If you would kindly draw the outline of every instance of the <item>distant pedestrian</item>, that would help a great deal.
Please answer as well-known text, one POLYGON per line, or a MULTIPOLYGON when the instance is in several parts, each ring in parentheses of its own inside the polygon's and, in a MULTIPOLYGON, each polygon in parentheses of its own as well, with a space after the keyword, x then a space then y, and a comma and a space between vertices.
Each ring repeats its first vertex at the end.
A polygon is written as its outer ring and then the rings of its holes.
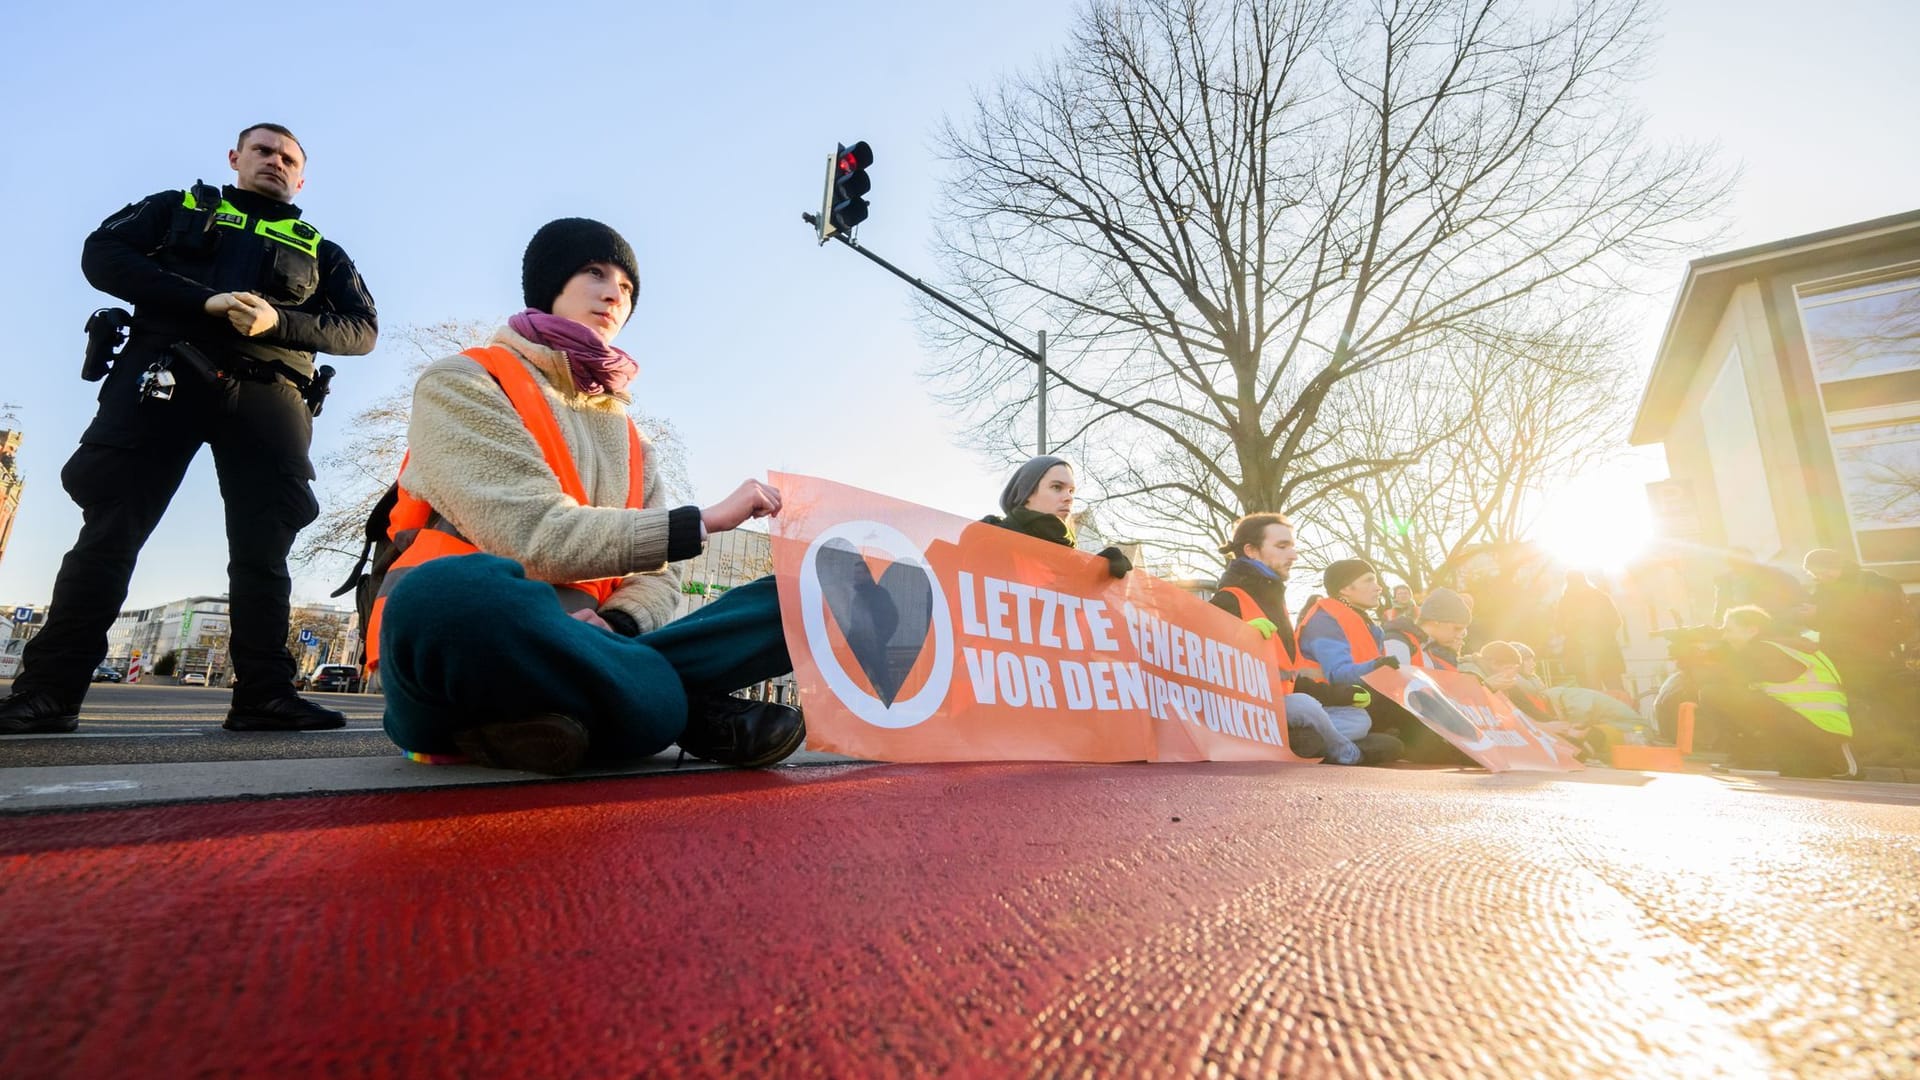
POLYGON ((1908 609, 1900 586, 1884 576, 1863 568, 1832 549, 1815 549, 1806 555, 1803 566, 1815 580, 1810 608, 1805 609, 1808 626, 1819 634, 1820 650, 1832 659, 1855 707, 1869 713, 1894 714, 1903 689, 1903 665, 1900 652, 1909 632, 1908 609))
POLYGON ((1591 688, 1610 691, 1623 690, 1625 665, 1620 640, 1623 622, 1611 598, 1591 583, 1583 572, 1573 569, 1566 574, 1566 587, 1556 611, 1556 629, 1564 640, 1563 653, 1569 673, 1577 684, 1591 688))

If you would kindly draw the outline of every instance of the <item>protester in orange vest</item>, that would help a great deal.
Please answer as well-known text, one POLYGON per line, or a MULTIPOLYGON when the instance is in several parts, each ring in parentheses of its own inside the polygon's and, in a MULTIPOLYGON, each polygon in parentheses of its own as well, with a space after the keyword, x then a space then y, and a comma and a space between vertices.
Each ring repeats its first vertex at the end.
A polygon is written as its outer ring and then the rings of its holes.
POLYGON ((805 729, 797 709, 731 697, 729 693, 791 670, 772 577, 731 589, 714 602, 675 621, 680 583, 667 565, 699 554, 708 536, 780 511, 779 492, 751 479, 713 507, 667 507, 656 461, 627 414, 637 364, 611 342, 631 314, 639 277, 632 249, 612 228, 595 221, 571 217, 543 225, 527 247, 521 276, 526 307, 485 348, 438 360, 417 382, 391 535, 401 554, 388 573, 370 623, 369 645, 386 697, 385 731, 415 760, 458 760, 552 774, 569 773, 586 759, 652 755, 676 743, 696 757, 743 766, 771 765, 800 747, 805 729))
MULTIPOLYGON (((1401 659, 1387 652, 1384 633, 1370 615, 1383 590, 1372 567, 1362 559, 1348 559, 1329 564, 1325 572, 1325 585, 1330 597, 1315 602, 1304 614, 1301 625, 1301 647, 1304 657, 1319 666, 1328 681, 1359 683, 1367 673, 1381 667, 1401 668, 1401 659)), ((1373 695, 1370 711, 1375 731, 1393 735, 1404 745, 1404 758, 1414 762, 1471 764, 1471 760, 1434 732, 1418 717, 1384 695, 1373 695)), ((1434 604, 1433 594, 1422 605, 1423 617, 1434 604)))
POLYGON ((1401 745, 1390 736, 1370 733, 1371 723, 1365 707, 1372 698, 1362 686, 1329 684, 1300 673, 1300 652, 1285 597, 1285 581, 1299 554, 1292 524, 1283 514, 1268 512, 1248 515, 1238 520, 1222 553, 1231 557, 1210 602, 1253 626, 1273 647, 1275 664, 1281 671, 1289 748, 1302 757, 1320 757, 1329 764, 1370 764, 1398 759, 1401 745))
POLYGON ((1328 596, 1311 604, 1303 614, 1300 629, 1300 646, 1304 657, 1318 666, 1325 681, 1333 684, 1360 685, 1366 674, 1380 667, 1400 668, 1401 661, 1384 653, 1384 638, 1371 613, 1383 589, 1372 566, 1363 559, 1336 560, 1325 568, 1323 579, 1328 596))
POLYGON ((1407 665, 1436 670, 1458 671, 1459 653, 1472 620, 1471 610, 1460 594, 1445 588, 1435 588, 1420 607, 1415 621, 1400 620, 1383 627, 1386 651, 1407 665))

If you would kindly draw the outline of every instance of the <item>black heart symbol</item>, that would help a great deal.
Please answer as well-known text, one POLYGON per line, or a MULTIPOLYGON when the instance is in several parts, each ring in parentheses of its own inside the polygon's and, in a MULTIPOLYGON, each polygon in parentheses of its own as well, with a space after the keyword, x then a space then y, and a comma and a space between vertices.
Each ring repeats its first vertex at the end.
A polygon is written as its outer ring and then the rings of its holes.
POLYGON ((825 543, 816 558, 816 569, 830 613, 880 701, 890 707, 921 654, 930 631, 932 598, 930 581, 920 565, 894 562, 876 580, 864 556, 848 541, 836 538, 825 543))

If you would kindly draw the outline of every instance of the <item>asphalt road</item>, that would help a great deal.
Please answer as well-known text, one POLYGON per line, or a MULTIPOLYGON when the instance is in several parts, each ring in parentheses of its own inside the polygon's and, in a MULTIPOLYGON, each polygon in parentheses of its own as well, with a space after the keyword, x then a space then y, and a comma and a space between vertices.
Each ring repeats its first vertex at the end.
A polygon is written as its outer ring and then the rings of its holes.
POLYGON ((586 1076, 1667 1077, 1915 1077, 1920 1066, 1920 788, 1598 771, 1572 776, 1218 764, 1103 766, 990 764, 965 766, 834 766, 0 817, 0 999, 11 1003, 0 1076, 59 1076, 586 1076))
MULTIPOLYGON (((53 736, 0 736, 0 767, 123 764, 389 756, 398 751, 379 729, 383 701, 378 694, 309 693, 311 699, 348 715, 348 728, 327 732, 297 733, 233 733, 221 727, 232 693, 229 689, 140 684, 95 683, 83 704, 78 732, 53 736)), ((0 682, 0 697, 6 693, 11 680, 0 682)))

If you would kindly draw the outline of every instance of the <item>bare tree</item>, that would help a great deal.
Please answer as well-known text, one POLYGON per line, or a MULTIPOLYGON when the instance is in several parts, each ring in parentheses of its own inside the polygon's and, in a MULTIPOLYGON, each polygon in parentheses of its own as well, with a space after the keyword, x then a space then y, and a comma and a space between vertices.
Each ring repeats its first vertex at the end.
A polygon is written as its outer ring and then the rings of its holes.
MULTIPOLYGON (((1650 147, 1623 90, 1644 52, 1649 12, 1641 0, 1575 0, 1560 14, 1538 17, 1506 0, 1127 0, 1093 3, 1063 54, 1037 74, 1010 79, 941 137, 950 169, 937 248, 953 291, 1001 325, 1050 326, 1057 377, 1048 423, 1109 496, 1110 521, 1156 532, 1172 547, 1210 552, 1230 519, 1257 509, 1303 510, 1428 457, 1459 429, 1410 426, 1393 442, 1358 450, 1341 431, 1354 380, 1431 382, 1453 370, 1445 358, 1477 351, 1522 359, 1554 323, 1604 306, 1647 256, 1675 248, 1722 201, 1728 184, 1702 149, 1650 147)), ((1008 453, 1031 427, 1032 370, 935 304, 923 305, 922 327, 944 356, 933 372, 947 400, 971 416, 982 448, 1008 453)))
MULTIPOLYGON (((404 328, 388 338, 406 346, 407 357, 400 378, 390 391, 360 411, 348 423, 346 443, 321 459, 322 514, 301 536, 292 558, 303 565, 336 560, 343 570, 358 558, 363 544, 367 519, 382 495, 397 478, 405 452, 414 383, 423 369, 434 360, 488 343, 493 327, 483 322, 450 320, 428 325, 404 328)), ((664 491, 685 494, 689 489, 683 440, 673 423, 635 408, 630 413, 649 443, 664 491)))
POLYGON ((1401 468, 1359 475, 1316 504, 1303 528, 1326 559, 1358 555, 1416 591, 1447 583, 1475 554, 1519 549, 1533 529, 1547 490, 1619 452, 1605 434, 1620 430, 1632 405, 1631 370, 1614 359, 1619 351, 1605 334, 1578 333, 1539 343, 1537 355, 1501 357, 1482 346, 1457 350, 1443 358, 1453 377, 1409 385, 1373 372, 1342 385, 1340 414, 1346 421, 1332 435, 1330 457, 1382 458, 1426 432, 1449 432, 1425 456, 1401 468))

